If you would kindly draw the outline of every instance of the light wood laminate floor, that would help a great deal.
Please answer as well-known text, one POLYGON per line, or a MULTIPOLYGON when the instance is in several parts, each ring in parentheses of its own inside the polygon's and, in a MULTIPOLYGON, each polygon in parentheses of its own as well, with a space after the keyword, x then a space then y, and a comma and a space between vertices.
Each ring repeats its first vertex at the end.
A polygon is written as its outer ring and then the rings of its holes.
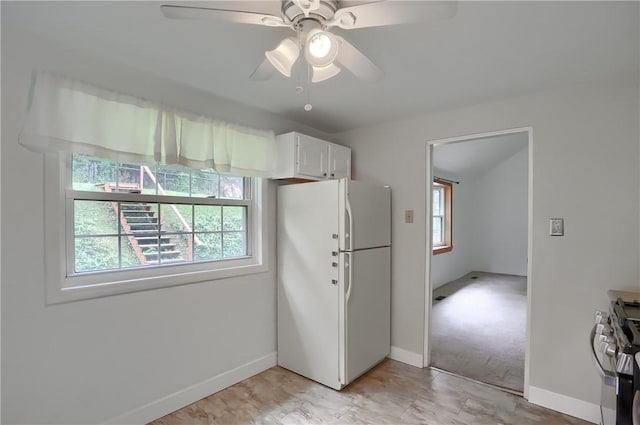
POLYGON ((588 423, 529 403, 522 398, 490 387, 434 370, 417 368, 387 359, 358 380, 339 392, 316 383, 279 367, 272 368, 155 421, 150 425, 247 424, 417 424, 440 425, 535 425, 575 425, 588 423))

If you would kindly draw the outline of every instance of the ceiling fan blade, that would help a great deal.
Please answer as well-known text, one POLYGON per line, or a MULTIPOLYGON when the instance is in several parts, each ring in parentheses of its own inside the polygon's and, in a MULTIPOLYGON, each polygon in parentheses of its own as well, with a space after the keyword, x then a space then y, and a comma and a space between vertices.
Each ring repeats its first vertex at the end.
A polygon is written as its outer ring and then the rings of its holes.
POLYGON ((272 26, 277 27, 290 27, 291 25, 284 22, 282 18, 277 16, 259 13, 232 10, 185 6, 173 5, 162 5, 161 10, 164 16, 171 19, 189 19, 212 20, 224 21, 247 24, 272 26))
POLYGON ((326 26, 336 26, 343 29, 352 29, 410 23, 452 18, 457 13, 457 1, 380 1, 382 2, 368 3, 344 8, 337 10, 333 18, 328 22, 326 26))
POLYGON ((249 79, 255 81, 265 81, 269 79, 274 75, 276 70, 270 62, 265 58, 261 63, 254 71, 250 76, 249 79))
POLYGON ((375 81, 381 78, 384 74, 384 72, 360 51, 340 36, 336 36, 340 44, 336 61, 345 68, 359 78, 368 81, 375 81))
POLYGON ((324 67, 320 67, 312 66, 312 82, 314 83, 323 81, 331 78, 336 75, 341 71, 340 67, 339 67, 332 63, 324 67))

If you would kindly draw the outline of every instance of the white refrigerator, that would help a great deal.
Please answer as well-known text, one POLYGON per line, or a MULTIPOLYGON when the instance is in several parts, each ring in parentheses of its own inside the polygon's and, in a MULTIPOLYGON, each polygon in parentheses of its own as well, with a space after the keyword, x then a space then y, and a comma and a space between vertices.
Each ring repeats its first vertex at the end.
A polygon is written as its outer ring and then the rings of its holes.
POLYGON ((391 197, 389 188, 346 179, 280 186, 278 190, 277 257, 278 365, 330 387, 339 390, 384 359, 390 353, 390 255, 391 197))

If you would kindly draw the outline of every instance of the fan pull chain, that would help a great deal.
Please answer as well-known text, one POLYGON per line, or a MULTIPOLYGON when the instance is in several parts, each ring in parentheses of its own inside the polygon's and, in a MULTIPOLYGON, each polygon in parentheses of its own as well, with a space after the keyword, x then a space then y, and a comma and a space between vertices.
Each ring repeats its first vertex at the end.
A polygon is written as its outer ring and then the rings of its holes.
POLYGON ((304 106, 304 110, 308 112, 309 111, 311 111, 313 107, 310 100, 311 84, 312 71, 311 66, 310 64, 307 64, 307 102, 304 106))
POLYGON ((304 90, 301 80, 302 69, 302 62, 301 58, 298 58, 297 75, 297 81, 298 79, 297 85, 295 88, 296 93, 301 94, 304 90))
MULTIPOLYGON (((299 94, 303 92, 304 90, 302 83, 302 68, 303 64, 302 55, 299 55, 297 59, 297 85, 295 88, 296 93, 299 94)), ((302 52, 302 44, 300 36, 301 32, 300 31, 300 27, 296 25, 296 30, 298 42, 298 49, 302 52)))
MULTIPOLYGON (((307 73, 307 79, 306 83, 307 87, 307 102, 303 107, 305 111, 311 111, 313 107, 310 100, 310 94, 312 75, 312 69, 310 64, 306 60, 303 62, 304 55, 300 54, 297 59, 298 63, 298 84, 295 88, 296 93, 300 94, 305 90, 302 84, 302 80, 303 64, 306 63, 307 73)), ((301 38, 301 34, 302 34, 300 25, 296 25, 295 29, 297 34, 298 44, 298 49, 302 52, 304 48, 304 44, 301 38)))

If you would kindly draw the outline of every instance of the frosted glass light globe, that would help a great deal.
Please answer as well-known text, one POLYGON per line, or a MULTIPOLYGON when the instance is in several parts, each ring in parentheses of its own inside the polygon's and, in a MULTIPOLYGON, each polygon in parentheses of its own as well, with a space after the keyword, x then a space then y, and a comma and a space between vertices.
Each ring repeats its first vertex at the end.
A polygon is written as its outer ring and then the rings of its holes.
POLYGON ((305 57, 310 65, 317 67, 324 67, 332 63, 337 57, 339 49, 339 42, 335 35, 329 32, 323 31, 313 31, 308 37, 305 45, 304 52, 305 57))
POLYGON ((330 38, 324 33, 320 33, 313 36, 309 42, 309 53, 315 57, 321 59, 328 55, 331 50, 332 46, 332 42, 330 38))

